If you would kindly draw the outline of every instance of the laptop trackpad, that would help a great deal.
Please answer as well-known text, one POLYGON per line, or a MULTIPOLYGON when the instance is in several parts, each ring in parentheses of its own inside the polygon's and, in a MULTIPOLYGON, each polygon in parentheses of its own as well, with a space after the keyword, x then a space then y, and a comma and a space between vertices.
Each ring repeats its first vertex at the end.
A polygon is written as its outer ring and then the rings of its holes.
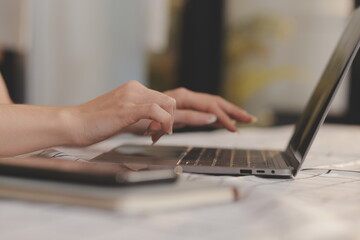
POLYGON ((174 166, 178 161, 183 152, 187 149, 187 147, 167 146, 159 146, 153 147, 145 145, 122 145, 108 152, 102 154, 90 160, 92 161, 103 162, 122 163, 120 164, 129 163, 138 164, 174 166))

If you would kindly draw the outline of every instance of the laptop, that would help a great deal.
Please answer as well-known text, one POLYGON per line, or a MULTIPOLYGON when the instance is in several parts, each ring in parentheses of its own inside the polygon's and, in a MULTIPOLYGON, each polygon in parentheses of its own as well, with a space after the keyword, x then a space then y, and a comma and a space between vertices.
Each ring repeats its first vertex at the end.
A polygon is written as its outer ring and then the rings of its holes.
POLYGON ((136 145, 123 145, 115 148, 92 159, 92 161, 103 162, 113 162, 122 164, 131 163, 154 165, 160 167, 173 167, 176 172, 184 172, 214 174, 229 175, 256 175, 278 177, 289 177, 296 176, 306 156, 319 128, 323 123, 329 109, 332 100, 340 84, 346 76, 359 48, 360 42, 360 9, 357 9, 353 14, 330 59, 321 78, 307 104, 297 124, 285 151, 240 149, 210 148, 191 146, 158 146, 136 145))

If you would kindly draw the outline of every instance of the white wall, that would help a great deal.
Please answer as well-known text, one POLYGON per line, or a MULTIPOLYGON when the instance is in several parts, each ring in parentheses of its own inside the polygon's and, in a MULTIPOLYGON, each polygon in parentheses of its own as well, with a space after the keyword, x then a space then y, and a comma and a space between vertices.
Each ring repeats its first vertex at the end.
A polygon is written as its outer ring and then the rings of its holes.
POLYGON ((30 24, 31 38, 28 56, 27 103, 46 105, 65 105, 82 103, 116 87, 127 81, 135 79, 145 84, 146 58, 145 39, 146 5, 145 1, 123 0, 31 0, 30 6, 31 20, 30 24))
POLYGON ((0 0, 0 47, 16 50, 24 50, 24 33, 25 35, 24 26, 24 22, 26 17, 25 13, 26 3, 24 0, 0 0))

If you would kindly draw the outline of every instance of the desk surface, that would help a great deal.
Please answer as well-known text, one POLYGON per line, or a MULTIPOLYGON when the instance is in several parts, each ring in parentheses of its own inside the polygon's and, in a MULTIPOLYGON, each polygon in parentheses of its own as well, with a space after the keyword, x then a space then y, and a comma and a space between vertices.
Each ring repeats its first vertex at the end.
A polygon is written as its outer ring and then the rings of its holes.
MULTIPOLYGON (((236 185, 241 192, 242 199, 236 203, 176 211, 155 213, 142 216, 127 216, 117 213, 106 212, 97 210, 52 204, 31 203, 22 201, 0 200, 0 239, 23 239, 27 237, 41 239, 115 239, 232 239, 360 239, 360 146, 360 126, 325 125, 321 129, 310 151, 301 171, 295 179, 265 179, 252 176, 243 177, 211 176, 192 174, 183 174, 179 179, 183 181, 211 182, 215 184, 236 185)), ((260 129, 253 128, 243 129, 235 134, 220 130, 208 133, 186 133, 163 137, 158 144, 187 145, 191 144, 206 146, 250 148, 284 149, 292 132, 291 126, 260 129)), ((61 150, 85 159, 112 148, 124 142, 149 143, 149 139, 144 137, 121 136, 92 146, 85 149, 61 149, 61 150)))

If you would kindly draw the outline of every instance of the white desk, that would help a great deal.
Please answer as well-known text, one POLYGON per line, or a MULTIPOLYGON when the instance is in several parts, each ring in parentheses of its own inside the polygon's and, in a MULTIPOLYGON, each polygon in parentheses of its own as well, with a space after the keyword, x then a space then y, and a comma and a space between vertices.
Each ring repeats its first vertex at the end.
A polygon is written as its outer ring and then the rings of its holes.
MULTIPOLYGON (((319 170, 302 170, 295 179, 265 179, 251 176, 240 177, 211 176, 191 174, 183 174, 180 179, 188 181, 204 181, 238 186, 243 199, 236 203, 178 211, 156 213, 143 216, 126 216, 119 214, 90 209, 51 204, 30 203, 20 201, 0 200, 0 239, 88 239, 208 239, 360 239, 360 127, 328 125, 322 127, 302 168, 320 167, 326 169, 350 169, 354 172, 319 170)), ((220 131, 208 133, 189 133, 166 136, 160 140, 159 144, 193 145, 284 149, 292 132, 292 126, 264 129, 243 129, 237 134, 220 131)), ((84 158, 88 158, 124 142, 149 143, 149 138, 122 136, 92 146, 85 150, 75 149, 65 149, 64 151, 84 158)))

